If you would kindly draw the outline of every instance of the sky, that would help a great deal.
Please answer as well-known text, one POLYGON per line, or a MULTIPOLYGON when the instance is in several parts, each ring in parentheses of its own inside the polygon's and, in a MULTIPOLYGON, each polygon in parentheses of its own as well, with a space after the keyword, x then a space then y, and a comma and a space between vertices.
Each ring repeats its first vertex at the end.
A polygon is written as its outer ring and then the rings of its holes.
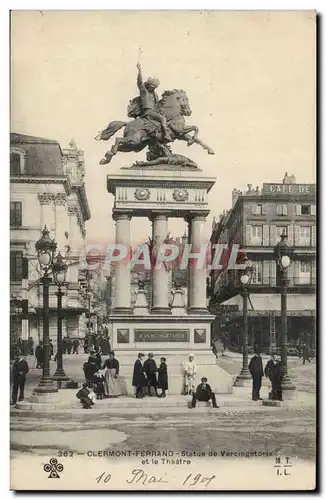
MULTIPOLYGON (((11 22, 11 131, 58 140, 66 148, 71 138, 85 151, 86 189, 92 217, 86 224, 87 238, 94 240, 112 239, 114 224, 111 217, 113 198, 106 190, 106 175, 118 172, 120 168, 145 159, 145 153, 118 153, 107 166, 99 166, 99 161, 112 142, 96 142, 94 136, 112 120, 127 120, 128 101, 137 95, 136 77, 139 48, 144 76, 156 76, 160 81, 159 94, 168 89, 183 88, 188 96, 192 113, 185 123, 199 126, 199 137, 216 152, 212 157, 197 145, 187 148, 185 144, 174 142, 172 151, 192 158, 208 177, 217 177, 209 196, 210 215, 204 229, 208 237, 211 231, 212 217, 231 207, 232 188, 245 190, 248 183, 255 187, 267 182, 281 182, 285 173, 294 174, 299 183, 315 182, 315 15, 308 11, 169 11, 13 11, 11 22)), ((132 241, 146 239, 150 232, 150 223, 143 218, 131 221, 132 241)), ((183 220, 172 219, 168 227, 174 236, 182 235, 185 227, 183 220)))

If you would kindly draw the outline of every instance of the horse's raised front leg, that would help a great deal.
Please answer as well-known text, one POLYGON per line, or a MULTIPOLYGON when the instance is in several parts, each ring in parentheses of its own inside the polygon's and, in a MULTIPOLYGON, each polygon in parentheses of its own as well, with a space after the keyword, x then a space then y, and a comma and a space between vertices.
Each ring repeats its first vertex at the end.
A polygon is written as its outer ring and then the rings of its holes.
POLYGON ((121 138, 116 138, 114 145, 111 148, 111 150, 106 152, 104 156, 105 157, 100 160, 100 165, 104 165, 110 163, 110 160, 111 162, 113 156, 117 154, 120 143, 125 139, 121 138))
POLYGON ((193 137, 189 135, 185 134, 186 135, 180 135, 180 137, 178 137, 178 139, 186 141, 188 146, 192 145, 194 143, 198 144, 203 147, 203 149, 207 150, 208 154, 213 155, 216 153, 207 145, 197 138, 198 139, 193 140, 193 137))

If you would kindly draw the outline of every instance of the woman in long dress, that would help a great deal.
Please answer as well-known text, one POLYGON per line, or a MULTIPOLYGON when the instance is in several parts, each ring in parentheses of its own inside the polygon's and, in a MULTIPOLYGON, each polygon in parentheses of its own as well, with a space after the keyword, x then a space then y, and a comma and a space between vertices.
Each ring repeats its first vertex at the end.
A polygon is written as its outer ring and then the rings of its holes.
POLYGON ((116 397, 121 395, 121 391, 119 387, 119 360, 115 359, 115 355, 113 351, 109 353, 109 358, 105 362, 102 369, 105 369, 105 377, 107 385, 109 397, 116 397))

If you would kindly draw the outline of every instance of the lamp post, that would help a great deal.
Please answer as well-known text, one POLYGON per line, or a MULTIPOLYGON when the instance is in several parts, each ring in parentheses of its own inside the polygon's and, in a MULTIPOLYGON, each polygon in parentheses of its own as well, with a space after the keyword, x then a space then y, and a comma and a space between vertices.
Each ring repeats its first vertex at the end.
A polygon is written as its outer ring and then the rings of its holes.
POLYGON ((66 375, 63 368, 62 349, 62 297, 64 293, 61 288, 66 282, 66 278, 67 266, 63 260, 60 251, 53 266, 53 270, 54 280, 58 287, 58 291, 56 292, 57 298, 57 357, 56 355, 57 362, 57 366, 55 374, 53 376, 53 380, 58 382, 58 387, 61 388, 61 382, 71 380, 66 375))
POLYGON ((293 390, 296 389, 288 375, 287 366, 287 287, 288 283, 287 276, 287 271, 291 263, 291 257, 293 252, 292 248, 288 247, 286 240, 287 240, 287 236, 284 232, 281 236, 281 239, 274 248, 274 255, 279 273, 281 288, 281 339, 280 343, 281 349, 281 360, 284 371, 284 375, 282 383, 282 390, 293 390))
POLYGON ((253 270, 251 262, 245 257, 244 267, 241 273, 240 278, 242 289, 241 293, 243 300, 243 343, 242 347, 243 351, 242 368, 234 383, 234 386, 242 387, 247 384, 245 382, 251 380, 251 375, 249 371, 248 364, 248 296, 249 294, 248 287, 250 284, 253 270))
POLYGON ((53 381, 50 375, 49 343, 49 285, 52 280, 49 275, 57 245, 55 241, 49 237, 49 232, 46 225, 42 231, 42 236, 35 244, 35 249, 36 249, 40 266, 43 271, 43 275, 41 279, 43 287, 43 366, 41 379, 38 385, 34 390, 35 393, 50 393, 57 392, 58 388, 53 385, 53 381))

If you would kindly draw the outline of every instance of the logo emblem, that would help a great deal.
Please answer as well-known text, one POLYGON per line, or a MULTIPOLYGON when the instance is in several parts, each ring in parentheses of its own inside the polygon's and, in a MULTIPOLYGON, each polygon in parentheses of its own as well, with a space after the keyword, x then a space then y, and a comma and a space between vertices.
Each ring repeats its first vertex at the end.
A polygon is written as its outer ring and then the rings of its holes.
POLYGON ((50 473, 48 477, 49 478, 60 478, 58 472, 62 472, 64 468, 62 464, 58 463, 58 460, 55 458, 51 458, 49 462, 50 463, 46 463, 43 468, 45 472, 49 472, 50 473))

